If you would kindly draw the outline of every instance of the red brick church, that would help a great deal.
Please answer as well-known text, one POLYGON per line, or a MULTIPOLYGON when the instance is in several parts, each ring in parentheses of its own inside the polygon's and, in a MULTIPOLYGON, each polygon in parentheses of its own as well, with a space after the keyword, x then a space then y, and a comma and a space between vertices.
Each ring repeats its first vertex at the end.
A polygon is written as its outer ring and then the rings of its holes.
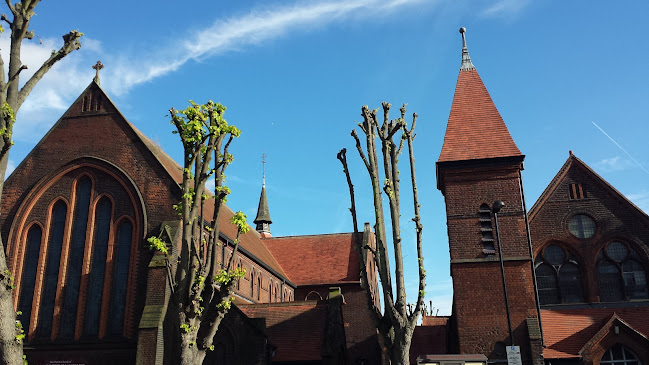
MULTIPOLYGON (((649 293, 646 276, 649 269, 649 217, 572 154, 539 199, 528 211, 522 181, 523 157, 480 78, 463 41, 462 61, 444 142, 437 166, 438 188, 445 197, 454 294, 453 311, 451 317, 425 317, 413 337, 412 362, 446 364, 505 363, 509 346, 519 346, 523 364, 649 365, 649 293)), ((1 208, 0 229, 16 284, 14 300, 26 333, 25 349, 30 364, 172 364, 174 358, 167 309, 170 292, 164 258, 148 249, 147 237, 162 236, 172 243, 178 240, 179 224, 172 206, 180 200, 180 166, 125 118, 99 85, 97 76, 5 182, 1 208)), ((273 238, 265 188, 262 184, 256 228, 242 237, 235 265, 247 270, 237 286, 235 304, 222 325, 205 364, 380 364, 380 343, 370 320, 364 286, 378 293, 375 275, 368 284, 360 281, 359 267, 370 262, 356 253, 357 242, 373 242, 369 228, 357 236, 347 233, 273 238)), ((221 258, 230 255, 236 228, 227 223, 233 211, 222 213, 221 258)))

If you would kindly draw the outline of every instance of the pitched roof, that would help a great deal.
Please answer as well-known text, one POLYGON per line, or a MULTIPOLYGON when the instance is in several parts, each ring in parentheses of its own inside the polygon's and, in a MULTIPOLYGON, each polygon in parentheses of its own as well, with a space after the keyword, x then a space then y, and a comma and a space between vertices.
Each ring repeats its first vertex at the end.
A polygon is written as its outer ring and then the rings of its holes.
POLYGON ((615 314, 630 327, 644 336, 649 338, 649 323, 646 319, 649 315, 649 306, 638 306, 634 307, 566 309, 562 310, 542 310, 541 315, 546 348, 542 351, 545 359, 559 358, 573 358, 580 357, 580 351, 601 329, 615 314))
POLYGON ((613 197, 627 205, 643 220, 649 220, 649 216, 610 184, 580 159, 575 156, 571 150, 567 160, 531 208, 528 213, 530 222, 533 221, 536 215, 541 209, 545 203, 554 193, 558 188, 570 170, 574 168, 579 168, 586 172, 595 182, 597 182, 607 190, 613 197))
MULTIPOLYGON (((93 80, 83 93, 79 97, 75 103, 82 99, 85 93, 92 88, 99 90, 105 98, 120 116, 117 120, 121 119, 139 138, 146 148, 161 165, 175 183, 182 184, 182 167, 168 155, 157 145, 126 119, 102 88, 93 80)), ((287 278, 286 274, 262 242, 260 236, 256 231, 252 229, 240 238, 240 250, 245 253, 252 256, 253 261, 256 258, 261 264, 266 266, 282 277, 287 278)), ((237 230, 236 226, 230 223, 230 219, 235 213, 228 207, 224 205, 219 218, 219 223, 222 234, 232 240, 236 238, 237 230)), ((213 199, 208 199, 204 208, 206 217, 211 217, 214 208, 213 199)), ((61 119, 66 116, 70 111, 69 109, 61 119)))
POLYGON ((462 63, 457 82, 441 153, 437 162, 469 160, 502 157, 521 156, 522 154, 514 142, 502 118, 492 100, 477 71, 470 60, 464 39, 464 34, 461 29, 463 41, 462 63))
POLYGON ((355 247, 354 233, 339 233, 337 234, 329 234, 305 236, 295 236, 268 238, 263 241, 288 275, 289 279, 298 286, 305 285, 331 284, 349 282, 358 282, 360 278, 360 270, 358 254, 355 247))
POLYGON ((271 343, 277 347, 273 362, 290 361, 301 361, 320 360, 325 331, 327 308, 326 301, 305 301, 303 302, 290 302, 266 304, 238 305, 239 309, 251 318, 265 318, 268 338, 271 343))

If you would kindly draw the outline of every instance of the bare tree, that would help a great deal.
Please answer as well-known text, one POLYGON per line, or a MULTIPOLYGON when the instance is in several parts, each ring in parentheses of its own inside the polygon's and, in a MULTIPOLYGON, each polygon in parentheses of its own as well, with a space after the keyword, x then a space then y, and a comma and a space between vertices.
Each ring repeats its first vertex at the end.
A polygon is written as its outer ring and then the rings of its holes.
MULTIPOLYGON (((23 0, 14 4, 9 0, 4 0, 11 13, 9 17, 5 14, 1 15, 0 19, 8 25, 11 32, 8 69, 5 69, 4 59, 0 56, 0 195, 2 191, 7 167, 9 150, 12 145, 12 132, 18 111, 34 87, 53 66, 71 52, 80 48, 80 39, 83 34, 74 30, 63 36, 64 44, 58 51, 53 51, 51 55, 21 87, 19 74, 29 66, 23 64, 21 60, 21 49, 23 40, 34 38, 34 32, 29 29, 34 10, 41 0, 23 0)), ((23 362, 22 341, 24 337, 22 327, 15 314, 12 297, 13 279, 6 262, 4 245, 0 238, 0 314, 0 347, 0 364, 19 364, 23 362)))
MULTIPOLYGON (((415 327, 422 310, 425 284, 425 271, 423 265, 422 240, 422 226, 420 219, 413 150, 414 132, 417 116, 413 113, 412 126, 408 129, 405 120, 406 107, 402 106, 400 119, 389 120, 390 103, 383 102, 383 124, 378 123, 376 109, 370 111, 366 105, 362 107, 363 122, 358 125, 365 135, 365 150, 355 129, 351 134, 355 141, 358 152, 368 172, 371 181, 375 220, 374 226, 376 245, 375 249, 367 245, 363 247, 372 255, 378 271, 383 295, 383 311, 375 305, 369 285, 365 285, 369 305, 373 320, 381 336, 389 359, 384 359, 387 363, 408 365, 410 344, 415 327), (415 216, 411 219, 415 225, 419 281, 418 296, 414 309, 408 310, 404 280, 404 265, 402 255, 402 241, 400 223, 401 202, 400 195, 400 173, 398 167, 399 157, 404 146, 404 141, 407 145, 415 216), (394 253, 394 282, 397 288, 393 288, 387 245, 385 212, 383 205, 383 193, 388 199, 392 235, 391 239, 394 253), (380 146, 381 156, 377 152, 380 146)), ((355 233, 358 233, 357 218, 353 187, 346 158, 346 150, 342 149, 338 154, 338 158, 341 162, 349 185, 351 201, 351 211, 355 233)), ((368 283, 367 267, 360 265, 363 282, 368 283)), ((364 262, 362 250, 359 244, 360 262, 364 262)))
POLYGON ((219 215, 230 191, 224 184, 224 171, 233 159, 228 150, 233 139, 241 134, 235 126, 229 125, 223 117, 226 108, 219 103, 210 102, 200 105, 190 101, 190 107, 180 111, 170 109, 171 119, 182 142, 184 150, 182 197, 180 203, 175 207, 182 219, 181 243, 177 250, 177 255, 170 259, 166 243, 155 237, 148 239, 152 247, 166 253, 172 291, 170 307, 175 311, 174 318, 179 337, 178 345, 179 363, 188 365, 202 364, 207 351, 214 349, 213 340, 221 322, 231 305, 236 282, 245 274, 244 270, 233 266, 240 236, 249 230, 244 213, 236 212, 230 221, 238 228, 233 250, 224 266, 217 259, 219 240, 219 215), (213 177, 215 181, 214 195, 208 195, 205 187, 207 180, 213 177), (212 217, 207 218, 204 214, 207 203, 214 206, 212 217))

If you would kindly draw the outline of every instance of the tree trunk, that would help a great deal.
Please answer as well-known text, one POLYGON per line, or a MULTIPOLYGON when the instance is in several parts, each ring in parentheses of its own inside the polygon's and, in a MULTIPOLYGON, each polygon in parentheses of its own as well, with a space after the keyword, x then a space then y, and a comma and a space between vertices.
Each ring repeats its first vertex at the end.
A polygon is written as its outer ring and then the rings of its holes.
POLYGON ((395 335, 394 341, 390 350, 390 355, 391 365, 409 365, 409 355, 412 336, 412 331, 410 331, 406 328, 399 330, 395 329, 395 335))
POLYGON ((183 340, 181 351, 181 360, 180 365, 199 365, 203 364, 204 359, 206 355, 206 351, 198 349, 196 345, 188 346, 190 345, 183 340))
POLYGON ((6 278, 0 282, 3 287, 0 288, 0 313, 4 313, 0 317, 0 352, 3 356, 0 360, 0 364, 8 364, 15 365, 22 364, 22 357, 23 353, 22 348, 22 341, 18 341, 16 337, 17 333, 16 329, 16 319, 12 297, 12 291, 6 288, 5 285, 9 279, 6 278))

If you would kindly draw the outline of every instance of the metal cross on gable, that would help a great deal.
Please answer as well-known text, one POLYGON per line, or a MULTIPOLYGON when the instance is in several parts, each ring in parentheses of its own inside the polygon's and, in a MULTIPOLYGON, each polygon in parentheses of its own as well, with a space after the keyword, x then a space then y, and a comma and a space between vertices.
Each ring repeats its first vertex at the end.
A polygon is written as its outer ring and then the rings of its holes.
POLYGON ((94 80, 98 85, 100 81, 99 76, 99 71, 104 68, 104 65, 100 62, 102 61, 97 61, 97 63, 91 67, 95 70, 96 70, 96 74, 94 78, 94 80))

